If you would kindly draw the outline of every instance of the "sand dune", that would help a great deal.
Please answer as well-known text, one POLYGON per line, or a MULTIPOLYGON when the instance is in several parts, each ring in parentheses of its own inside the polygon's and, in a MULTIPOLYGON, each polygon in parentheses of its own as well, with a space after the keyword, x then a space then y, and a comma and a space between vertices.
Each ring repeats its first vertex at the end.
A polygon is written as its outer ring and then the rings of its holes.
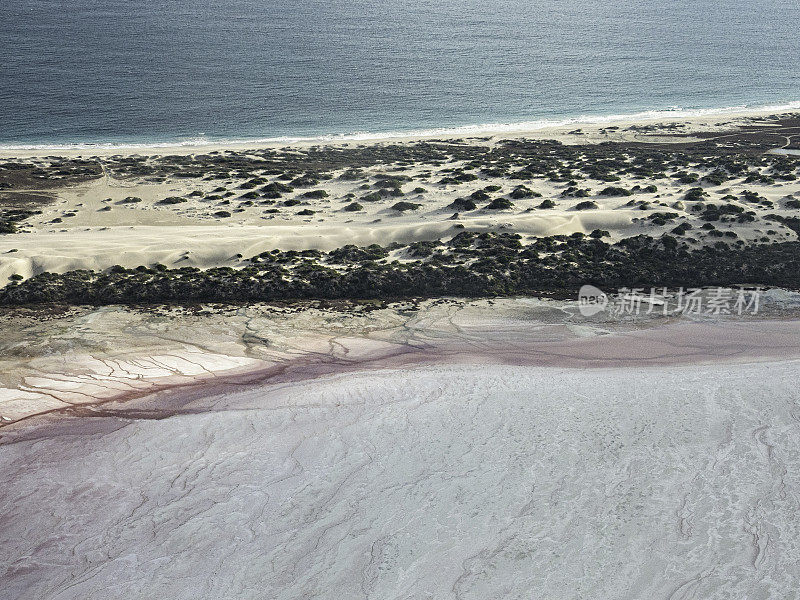
MULTIPOLYGON (((27 277, 44 272, 64 272, 76 269, 103 270, 118 264, 128 268, 159 263, 172 267, 191 266, 196 267, 231 266, 239 262, 236 254, 249 257, 274 249, 291 250, 319 249, 327 251, 349 244, 365 246, 375 243, 385 245, 395 242, 406 244, 422 240, 433 240, 458 234, 451 221, 442 220, 434 222, 409 222, 394 224, 295 224, 262 226, 252 225, 227 226, 221 225, 177 226, 130 226, 95 228, 82 228, 0 237, 0 281, 15 273, 27 277)), ((459 223, 473 232, 505 230, 533 236, 588 232, 598 228, 622 231, 631 227, 633 218, 640 216, 636 210, 586 214, 560 213, 506 217, 478 217, 461 219, 459 223)))
MULTIPOLYGON (((694 180, 681 181, 679 163, 653 180, 622 168, 608 181, 580 175, 581 163, 561 165, 578 180, 542 173, 521 180, 484 172, 492 163, 491 149, 504 141, 496 138, 462 140, 451 147, 482 145, 487 147, 479 177, 461 182, 447 176, 476 168, 464 159, 369 164, 349 178, 341 165, 318 178, 272 197, 257 186, 282 184, 301 172, 291 168, 292 153, 318 151, 310 145, 283 149, 282 175, 267 169, 225 171, 215 176, 185 177, 168 168, 152 176, 126 175, 116 162, 125 152, 94 159, 97 176, 65 185, 49 184, 42 188, 18 187, 0 194, 0 207, 7 201, 14 208, 25 194, 51 198, 32 207, 42 212, 26 218, 18 234, 0 235, 0 283, 15 273, 26 278, 40 273, 85 269, 102 270, 117 264, 127 267, 160 263, 170 267, 242 266, 242 260, 268 250, 330 250, 348 244, 358 245, 403 243, 451 238, 460 231, 519 233, 525 241, 542 236, 603 231, 611 243, 641 233, 657 237, 684 223, 694 229, 681 238, 696 246, 715 243, 721 238, 745 242, 781 242, 798 238, 792 228, 765 216, 794 217, 800 196, 800 181, 771 177, 754 167, 713 186, 701 180, 713 171, 713 164, 694 168, 694 180), (736 219, 728 214, 707 233, 697 200, 684 202, 688 188, 704 185, 702 202, 754 214, 754 219, 736 219), (454 200, 469 199, 478 194, 474 208, 454 208, 454 200), (398 177, 398 181, 379 193, 381 177, 398 177), (610 185, 624 191, 635 190, 634 196, 604 192, 610 185), (504 208, 490 209, 490 198, 511 202, 504 208), (527 195, 513 196, 513 190, 523 184, 527 195), (400 200, 410 205, 400 210, 394 208, 400 200), (653 219, 659 214, 671 215, 665 221, 653 219)), ((591 144, 607 141, 630 142, 640 138, 651 144, 692 141, 691 134, 739 130, 755 122, 767 131, 774 122, 754 114, 651 122, 588 125, 567 133, 558 128, 538 131, 531 137, 591 144)), ((55 170, 56 158, 36 158, 39 168, 55 170)), ((155 153, 139 165, 145 172, 158 162, 155 153)), ((358 144, 328 145, 329 149, 358 148, 358 144)), ((775 137, 774 143, 788 143, 792 135, 775 137)), ((195 155, 211 148, 194 148, 195 155)))

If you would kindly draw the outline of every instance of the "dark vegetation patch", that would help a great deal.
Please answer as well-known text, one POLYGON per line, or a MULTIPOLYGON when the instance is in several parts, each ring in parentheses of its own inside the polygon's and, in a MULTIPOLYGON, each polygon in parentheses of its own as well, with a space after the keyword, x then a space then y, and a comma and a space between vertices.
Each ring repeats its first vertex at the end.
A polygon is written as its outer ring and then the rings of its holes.
POLYGON ((574 209, 579 211, 584 210, 599 209, 598 205, 592 201, 582 201, 575 206, 574 209))
POLYGON ((489 194, 482 190, 477 190, 471 194, 470 193, 470 198, 475 201, 484 201, 489 200, 490 197, 489 194))
POLYGON ((502 210, 509 209, 513 208, 514 204, 509 200, 505 198, 496 198, 489 204, 486 207, 487 210, 502 210))
POLYGON ((600 191, 598 195, 605 196, 631 196, 633 192, 627 189, 621 187, 615 186, 608 186, 600 191))
POLYGON ((186 198, 175 196, 171 196, 173 197, 168 197, 156 202, 156 204, 161 205, 173 205, 182 203, 186 203, 188 201, 186 198))
POLYGON ((679 217, 679 214, 674 212, 656 212, 650 214, 647 218, 655 225, 661 226, 665 225, 669 222, 679 217))
POLYGON ((25 192, 4 192, 0 194, 0 207, 17 208, 22 208, 29 209, 48 204, 53 201, 53 196, 48 194, 25 192))
POLYGON ((417 258, 424 258, 432 256, 436 248, 442 246, 442 243, 438 240, 434 241, 421 241, 412 243, 407 246, 407 252, 410 257, 417 258))
POLYGON ((15 209, 0 209, 0 234, 10 234, 17 233, 20 224, 26 219, 36 214, 41 214, 41 211, 37 210, 15 209))
POLYGON ((273 199, 280 198, 285 193, 289 193, 294 191, 294 188, 280 182, 273 182, 263 186, 260 190, 261 194, 264 198, 273 199))
POLYGON ((671 233, 675 235, 682 236, 686 234, 686 232, 692 229, 692 225, 686 222, 685 222, 678 225, 678 226, 671 230, 671 233))
MULTIPOLYGON (((421 298, 446 296, 485 297, 519 294, 558 293, 573 294, 586 282, 607 289, 660 286, 677 287, 768 285, 800 289, 800 242, 790 242, 739 247, 722 241, 733 238, 723 231, 714 246, 693 249, 674 237, 635 236, 610 245, 598 239, 607 233, 599 230, 588 236, 550 236, 523 246, 519 234, 462 232, 446 242, 419 242, 406 246, 345 246, 327 253, 316 251, 270 251, 251 258, 243 268, 222 267, 205 270, 189 267, 170 269, 163 265, 140 266, 134 269, 115 267, 104 272, 82 270, 61 274, 43 273, 22 282, 13 281, 0 291, 1 305, 64 304, 148 304, 214 302, 230 303, 264 301, 421 298), (391 250, 404 249, 411 262, 386 262, 391 250)), ((800 228, 800 219, 795 218, 792 225, 800 228)))
POLYGON ((560 195, 563 197, 588 197, 590 194, 590 190, 583 188, 579 188, 575 185, 571 185, 563 190, 560 195))
POLYGON ((735 221, 740 223, 751 222, 755 220, 755 213, 751 211, 747 211, 741 206, 730 204, 719 205, 711 204, 707 204, 700 215, 700 219, 707 222, 716 221, 735 221))
POLYGON ((307 175, 301 176, 291 180, 290 185, 294 187, 310 187, 314 186, 318 184, 320 180, 316 177, 309 174, 307 175))
POLYGON ((396 211, 403 212, 411 210, 415 210, 419 209, 422 205, 418 203, 412 203, 410 202, 402 201, 394 204, 391 208, 396 211))
POLYGON ((301 195, 306 198, 317 199, 327 198, 329 194, 324 190, 320 189, 318 190, 314 190, 305 192, 301 195))
POLYGON ((526 186, 522 185, 518 185, 509 193, 509 197, 513 199, 520 199, 536 197, 541 197, 541 194, 532 190, 526 186))
POLYGON ((29 189, 47 189, 80 183, 100 177, 103 173, 100 159, 68 159, 54 158, 43 161, 27 160, 14 160, 0 161, 0 190, 29 189))
POLYGON ((367 176, 362 169, 352 168, 344 171, 339 177, 342 181, 357 181, 365 178, 367 176))
POLYGON ((475 210, 477 207, 476 203, 470 198, 457 198, 450 204, 446 208, 461 212, 475 210))
POLYGON ((389 187, 387 188, 383 187, 372 193, 379 195, 380 198, 386 198, 399 197, 404 195, 404 192, 400 188, 396 187, 389 187))
POLYGON ((685 195, 685 200, 690 201, 699 201, 709 195, 700 187, 696 187, 689 189, 685 195))
POLYGON ((377 202, 381 200, 382 196, 377 192, 371 192, 361 197, 361 200, 367 202, 377 202))
POLYGON ((375 180, 374 187, 390 187, 399 188, 404 183, 412 181, 412 178, 408 176, 400 174, 380 174, 374 176, 375 180))

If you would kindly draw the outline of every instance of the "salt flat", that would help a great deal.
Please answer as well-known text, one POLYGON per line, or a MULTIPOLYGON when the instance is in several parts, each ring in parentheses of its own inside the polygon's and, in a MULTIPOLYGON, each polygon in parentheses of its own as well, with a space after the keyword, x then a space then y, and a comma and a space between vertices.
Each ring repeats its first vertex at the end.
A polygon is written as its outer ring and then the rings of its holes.
POLYGON ((800 438, 796 360, 757 363, 603 369, 457 365, 378 370, 226 393, 208 410, 156 420, 104 418, 65 420, 43 433, 33 430, 0 447, 2 525, 0 529, 3 598, 606 598, 788 598, 800 585, 797 513, 800 488, 800 438))

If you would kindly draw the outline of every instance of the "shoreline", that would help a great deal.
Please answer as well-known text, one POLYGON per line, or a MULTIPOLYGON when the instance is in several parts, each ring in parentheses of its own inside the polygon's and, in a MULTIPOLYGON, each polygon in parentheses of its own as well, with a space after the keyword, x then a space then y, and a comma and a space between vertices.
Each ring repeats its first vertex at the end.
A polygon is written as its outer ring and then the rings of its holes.
POLYGON ((691 109, 684 111, 647 111, 629 114, 602 116, 593 116, 514 123, 490 123, 429 130, 423 129, 404 132, 337 134, 314 136, 285 136, 225 141, 188 140, 183 142, 99 144, 38 144, 0 145, 0 159, 41 157, 46 156, 74 157, 143 156, 208 154, 212 152, 231 151, 239 152, 258 149, 326 147, 351 147, 380 144, 412 143, 442 139, 469 140, 475 138, 488 139, 494 142, 505 139, 554 139, 572 144, 592 143, 592 137, 600 136, 615 141, 631 141, 619 137, 620 131, 606 132, 601 130, 662 124, 667 126, 682 123, 695 127, 713 128, 720 119, 733 120, 766 118, 800 112, 800 101, 793 101, 783 104, 750 108, 742 107, 725 107, 717 109, 691 109), (581 135, 570 135, 576 129, 581 129, 581 135))

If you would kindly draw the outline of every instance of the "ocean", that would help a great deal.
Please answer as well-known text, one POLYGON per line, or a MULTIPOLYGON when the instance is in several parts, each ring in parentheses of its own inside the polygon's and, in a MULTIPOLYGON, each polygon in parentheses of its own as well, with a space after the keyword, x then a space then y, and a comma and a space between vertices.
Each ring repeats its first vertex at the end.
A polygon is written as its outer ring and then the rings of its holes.
POLYGON ((489 3, 476 0, 283 0, 169 0, 149 2, 70 0, 4 0, 0 28, 0 147, 146 144, 373 136, 383 134, 456 131, 474 133, 565 122, 581 122, 663 112, 674 114, 767 106, 800 108, 800 2, 794 0, 503 0, 489 3))

